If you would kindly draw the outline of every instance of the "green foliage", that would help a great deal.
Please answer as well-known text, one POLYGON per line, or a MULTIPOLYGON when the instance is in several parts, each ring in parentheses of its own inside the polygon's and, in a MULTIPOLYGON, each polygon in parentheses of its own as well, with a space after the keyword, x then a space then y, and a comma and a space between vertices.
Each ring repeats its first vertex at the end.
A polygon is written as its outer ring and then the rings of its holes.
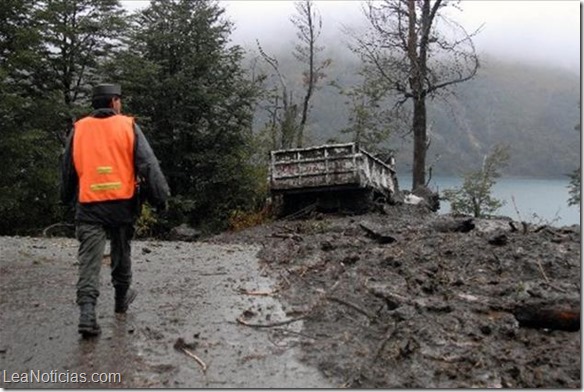
POLYGON ((53 97, 49 94, 43 95, 37 84, 41 60, 41 49, 42 41, 36 30, 37 22, 30 11, 35 9, 33 1, 19 0, 11 0, 3 3, 0 9, 0 17, 3 21, 0 25, 0 119, 0 151, 2 151, 2 175, 0 179, 0 234, 31 234, 38 228, 49 225, 59 216, 60 210, 57 205, 57 186, 58 144, 45 131, 45 124, 47 109, 53 97))
MULTIPOLYGON (((249 221, 262 208, 267 192, 267 152, 279 143, 280 125, 290 132, 287 143, 293 146, 303 108, 302 102, 293 100, 292 92, 302 91, 312 77, 293 59, 294 47, 279 45, 282 74, 288 75, 287 110, 282 110, 283 91, 279 88, 264 91, 271 110, 263 132, 252 132, 252 117, 262 112, 255 107, 263 76, 249 76, 242 68, 243 49, 228 42, 233 27, 216 1, 153 1, 147 9, 128 19, 117 0, 3 0, 0 9, 0 144, 4 174, 0 178, 0 234, 31 234, 66 217, 70 220, 72 211, 59 207, 57 185, 59 156, 64 138, 73 120, 89 111, 88 92, 94 81, 120 82, 124 90, 124 112, 135 114, 150 140, 168 178, 173 196, 165 216, 149 211, 139 223, 154 236, 184 221, 212 232, 226 227, 234 215, 249 221)), ((578 93, 578 76, 565 71, 488 61, 478 78, 462 86, 447 106, 440 102, 428 103, 434 132, 430 152, 457 159, 441 159, 433 172, 446 175, 471 164, 486 145, 505 142, 514 146, 509 174, 556 175, 572 171, 579 156, 579 138, 570 130, 579 112, 573 103, 578 93)), ((326 78, 347 87, 345 96, 330 88, 318 88, 310 97, 311 111, 304 138, 317 143, 333 138, 351 137, 367 149, 379 151, 379 147, 399 149, 399 138, 386 142, 387 135, 402 136, 410 127, 395 122, 396 115, 382 110, 396 102, 378 100, 383 84, 364 83, 357 60, 345 58, 334 44, 323 57, 335 57, 335 63, 321 62, 327 69, 326 78), (398 135, 389 129, 401 129, 398 135)), ((580 203, 580 171, 571 174, 569 203, 580 203)), ((397 153, 398 171, 406 171, 412 153, 407 146, 397 153)), ((325 76, 321 69, 311 75, 317 82, 325 76)), ((310 57, 305 49, 302 63, 310 57)))
POLYGON ((390 153, 387 143, 394 129, 400 122, 396 115, 396 110, 386 108, 388 104, 387 100, 384 96, 386 91, 380 84, 375 82, 370 76, 367 69, 363 68, 360 73, 363 81, 349 88, 344 88, 335 82, 333 85, 339 88, 339 93, 346 97, 345 104, 348 108, 349 115, 348 120, 348 126, 340 131, 343 133, 350 134, 352 140, 368 151, 386 153, 390 153))
POLYGON ((258 184, 251 161, 253 152, 251 148, 253 139, 251 127, 257 87, 248 77, 241 66, 243 51, 239 46, 227 46, 232 24, 224 18, 224 10, 215 2, 201 1, 158 1, 151 1, 150 6, 136 15, 127 50, 120 52, 108 67, 124 87, 131 99, 125 102, 125 111, 138 116, 138 121, 150 141, 168 181, 173 196, 167 222, 169 226, 184 223, 210 231, 216 231, 227 227, 230 211, 245 210, 254 206, 258 184))
POLYGON ((482 217, 491 214, 503 205, 504 202, 492 197, 491 192, 492 187, 500 176, 500 169, 505 166, 509 158, 509 148, 502 145, 497 145, 493 149, 484 159, 481 169, 465 174, 462 188, 449 189, 444 191, 444 198, 450 202, 451 208, 454 213, 459 213, 470 214, 476 217, 482 217))
POLYGON ((135 232, 137 237, 142 238, 149 237, 153 234, 155 226, 159 223, 155 213, 149 204, 143 204, 142 206, 140 215, 136 222, 135 227, 135 232))
MULTIPOLYGON (((581 168, 579 167, 575 170, 569 175, 570 179, 569 190, 570 197, 568 201, 568 205, 576 205, 580 206, 581 200, 581 168)), ((573 128, 581 134, 581 124, 579 123, 573 128)), ((580 107, 580 103, 578 106, 580 107)))
MULTIPOLYGON (((461 167, 470 167, 486 146, 502 143, 512 146, 513 151, 506 173, 514 176, 559 177, 574 170, 574 162, 580 162, 580 134, 573 131, 573 126, 581 114, 574 103, 579 97, 579 75, 574 75, 567 71, 528 64, 511 64, 486 58, 483 62, 480 74, 473 80, 459 86, 456 97, 451 97, 448 104, 437 100, 429 110, 434 122, 430 152, 441 155, 442 159, 434 166, 434 172, 444 174, 458 174, 461 167), (448 158, 456 155, 456 159, 448 158)), ((398 162, 409 157, 409 151, 404 151, 398 162)))
POLYGON ((580 205, 581 201, 581 169, 579 168, 573 171, 569 176, 570 178, 569 191, 570 197, 568 201, 568 205, 580 205))
POLYGON ((75 120, 89 112, 90 90, 91 86, 100 80, 99 68, 104 59, 108 58, 119 43, 119 39, 125 28, 124 12, 118 0, 52 0, 41 5, 36 13, 43 43, 42 54, 43 69, 41 73, 45 90, 58 92, 61 98, 54 101, 53 115, 49 130, 64 144, 65 139, 75 120))
POLYGON ((123 26, 122 12, 118 0, 55 0, 44 2, 29 0, 6 0, 0 8, 0 75, 0 148, 3 152, 3 174, 0 178, 0 213, 3 218, 0 228, 0 234, 32 233, 61 219, 64 211, 58 204, 59 155, 67 133, 76 117, 87 111, 87 100, 85 95, 90 83, 98 77, 98 66, 109 53, 123 26))
POLYGON ((253 211, 245 211, 235 210, 231 212, 229 220, 229 229, 233 231, 239 231, 247 228, 257 226, 269 222, 272 218, 272 213, 271 209, 269 205, 264 205, 261 209, 253 211))

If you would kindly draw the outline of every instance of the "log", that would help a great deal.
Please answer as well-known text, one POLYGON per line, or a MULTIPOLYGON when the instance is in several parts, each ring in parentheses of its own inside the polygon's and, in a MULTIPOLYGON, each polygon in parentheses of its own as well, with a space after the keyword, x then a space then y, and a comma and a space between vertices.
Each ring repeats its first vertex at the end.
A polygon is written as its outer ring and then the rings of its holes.
POLYGON ((536 328, 558 330, 573 332, 580 330, 580 309, 563 308, 554 306, 528 305, 524 305, 515 308, 512 312, 519 323, 519 327, 536 328))

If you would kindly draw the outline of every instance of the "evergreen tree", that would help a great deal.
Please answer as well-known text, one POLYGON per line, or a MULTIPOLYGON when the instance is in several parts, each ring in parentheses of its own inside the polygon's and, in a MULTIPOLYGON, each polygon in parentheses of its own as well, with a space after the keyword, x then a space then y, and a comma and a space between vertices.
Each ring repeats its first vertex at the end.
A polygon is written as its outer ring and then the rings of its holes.
POLYGON ((118 0, 52 0, 42 4, 37 15, 43 42, 43 90, 58 93, 58 99, 53 101, 55 113, 51 131, 64 146, 65 139, 74 122, 80 116, 87 113, 91 86, 99 81, 99 66, 112 54, 125 30, 124 11, 118 0))
POLYGON ((0 230, 4 234, 31 233, 61 218, 61 211, 57 203, 58 188, 59 154, 67 133, 76 117, 87 110, 86 92, 96 76, 99 64, 109 55, 116 38, 123 29, 122 10, 117 0, 54 0, 50 1, 26 0, 7 0, 0 5, 0 17, 3 21, 0 31, 0 113, 2 120, 0 127, 0 147, 3 151, 4 173, 0 182, 0 208, 3 218, 0 230))
POLYGON ((113 67, 118 79, 130 97, 125 110, 136 114, 156 153, 169 183, 173 197, 169 217, 173 224, 184 222, 214 230, 224 228, 231 210, 248 208, 254 203, 257 181, 249 164, 252 120, 256 87, 248 79, 241 65, 243 50, 237 46, 228 46, 232 24, 223 17, 224 10, 215 2, 183 0, 177 1, 155 0, 144 10, 137 14, 127 51, 119 55, 113 67))
POLYGON ((0 5, 0 97, 0 148, 2 152, 3 172, 0 180, 0 234, 32 234, 36 228, 52 223, 58 217, 57 199, 57 167, 59 146, 45 131, 46 114, 50 104, 51 94, 44 94, 39 76, 42 66, 42 41, 34 14, 37 9, 36 2, 29 0, 7 0, 0 5))

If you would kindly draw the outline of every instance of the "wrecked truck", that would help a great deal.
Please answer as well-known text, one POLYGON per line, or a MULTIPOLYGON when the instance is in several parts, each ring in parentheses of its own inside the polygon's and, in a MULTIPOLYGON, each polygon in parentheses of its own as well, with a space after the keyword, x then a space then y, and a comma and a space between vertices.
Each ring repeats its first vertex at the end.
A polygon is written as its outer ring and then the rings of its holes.
POLYGON ((392 203, 399 190, 395 168, 395 161, 392 156, 387 163, 359 147, 358 143, 343 143, 341 144, 329 144, 304 148, 287 149, 271 151, 269 167, 269 186, 272 199, 277 201, 282 213, 287 214, 314 209, 327 210, 368 210, 373 202, 382 201, 392 203))

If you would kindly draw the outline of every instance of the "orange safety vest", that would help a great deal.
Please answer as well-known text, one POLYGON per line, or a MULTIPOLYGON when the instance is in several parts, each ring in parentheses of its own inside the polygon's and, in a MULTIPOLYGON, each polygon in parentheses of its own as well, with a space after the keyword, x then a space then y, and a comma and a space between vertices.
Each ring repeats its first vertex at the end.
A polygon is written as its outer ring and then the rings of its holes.
POLYGON ((135 137, 132 117, 120 115, 115 115, 105 118, 86 117, 75 123, 75 131, 73 141, 73 159, 75 168, 79 178, 79 202, 86 203, 129 199, 133 197, 136 186, 136 181, 134 165, 134 143, 135 137))

